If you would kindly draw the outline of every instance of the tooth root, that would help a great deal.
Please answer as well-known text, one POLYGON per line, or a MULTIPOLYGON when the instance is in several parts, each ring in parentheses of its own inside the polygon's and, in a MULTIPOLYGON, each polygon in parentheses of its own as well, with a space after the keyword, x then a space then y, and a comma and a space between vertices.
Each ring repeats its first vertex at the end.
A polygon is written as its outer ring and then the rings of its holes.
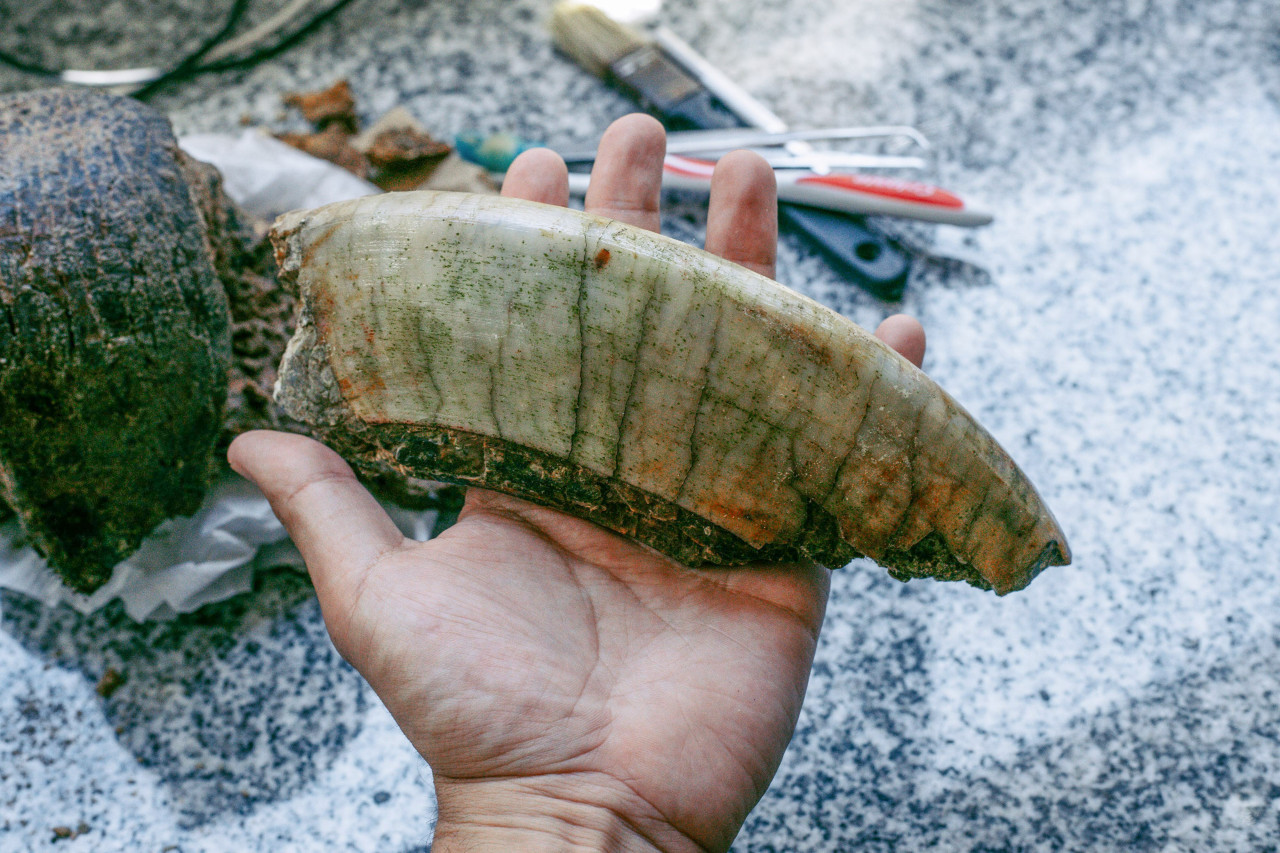
POLYGON ((276 398, 291 415, 308 422, 354 463, 391 456, 407 475, 493 487, 587 517, 692 565, 809 558, 832 566, 866 553, 900 577, 928 575, 968 581, 1003 593, 1023 587, 1042 567, 1069 561, 1064 536, 1029 482, 985 431, 922 372, 841 316, 753 272, 658 235, 574 211, 525 202, 448 193, 397 193, 285 215, 273 230, 283 275, 301 294, 299 328, 282 364, 276 398))

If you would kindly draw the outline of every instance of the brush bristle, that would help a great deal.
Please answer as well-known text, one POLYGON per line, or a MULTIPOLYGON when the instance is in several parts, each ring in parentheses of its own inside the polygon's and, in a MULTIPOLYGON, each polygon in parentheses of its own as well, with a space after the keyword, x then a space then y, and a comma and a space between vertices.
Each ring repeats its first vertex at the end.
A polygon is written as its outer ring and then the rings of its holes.
POLYGON ((615 61, 644 46, 649 42, 640 33, 612 19, 597 7, 569 0, 557 4, 553 9, 550 25, 551 32, 558 47, 590 72, 603 77, 615 61))

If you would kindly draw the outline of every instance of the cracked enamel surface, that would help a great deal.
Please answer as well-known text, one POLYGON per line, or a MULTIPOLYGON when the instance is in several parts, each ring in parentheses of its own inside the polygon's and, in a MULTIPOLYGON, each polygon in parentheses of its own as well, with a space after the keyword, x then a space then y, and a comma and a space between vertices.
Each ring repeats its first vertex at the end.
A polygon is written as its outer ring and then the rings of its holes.
MULTIPOLYGON (((283 277, 295 282, 303 301, 299 329, 281 368, 277 397, 292 416, 327 426, 326 438, 362 436, 367 452, 403 461, 405 444, 419 427, 482 440, 485 455, 507 447, 534 452, 541 470, 564 462, 566 473, 545 475, 587 483, 589 496, 555 504, 591 518, 595 492, 619 483, 659 502, 662 512, 684 511, 769 555, 845 561, 856 550, 905 575, 950 574, 1006 592, 1024 586, 1041 568, 1069 561, 1065 538, 1032 486, 990 436, 925 374, 843 317, 757 274, 689 246, 610 220, 534 203, 448 193, 396 193, 289 214, 276 222, 275 236, 283 277), (840 547, 814 545, 813 529, 825 525, 839 531, 840 547)), ((479 461, 473 474, 412 470, 415 474, 503 488, 479 461)), ((618 521, 608 525, 647 540, 618 521)))

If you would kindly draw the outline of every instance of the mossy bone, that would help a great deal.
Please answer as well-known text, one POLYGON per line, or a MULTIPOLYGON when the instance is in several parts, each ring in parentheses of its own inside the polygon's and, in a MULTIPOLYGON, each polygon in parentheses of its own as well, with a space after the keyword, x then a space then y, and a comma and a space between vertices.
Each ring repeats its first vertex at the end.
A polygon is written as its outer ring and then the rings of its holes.
POLYGON ((987 432, 927 375, 849 320, 769 279, 691 246, 613 220, 537 203, 455 193, 413 192, 365 198, 281 216, 272 232, 282 278, 300 297, 297 327, 280 367, 275 399, 353 463, 389 465, 406 475, 495 489, 585 517, 692 566, 809 559, 833 567, 865 554, 901 578, 927 576, 968 581, 1003 594, 1024 587, 1043 567, 1070 562, 1064 535, 1032 485, 987 432))
POLYGON ((26 538, 75 589, 88 594, 106 582, 112 570, 165 518, 194 513, 204 496, 214 444, 223 424, 231 359, 229 306, 211 240, 215 237, 199 191, 212 209, 217 176, 179 151, 165 116, 135 101, 87 91, 45 90, 0 97, 0 497, 16 512, 26 538))

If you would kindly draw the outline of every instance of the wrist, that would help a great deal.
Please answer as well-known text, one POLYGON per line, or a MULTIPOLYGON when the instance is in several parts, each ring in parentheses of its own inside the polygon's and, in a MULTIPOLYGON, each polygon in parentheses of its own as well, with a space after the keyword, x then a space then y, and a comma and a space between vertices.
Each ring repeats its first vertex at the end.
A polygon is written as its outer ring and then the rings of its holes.
POLYGON ((438 816, 432 847, 433 853, 481 853, 516 850, 532 853, 566 853, 584 851, 615 853, 680 853, 705 850, 632 794, 620 790, 618 785, 576 774, 528 779, 465 780, 436 780, 438 816))

